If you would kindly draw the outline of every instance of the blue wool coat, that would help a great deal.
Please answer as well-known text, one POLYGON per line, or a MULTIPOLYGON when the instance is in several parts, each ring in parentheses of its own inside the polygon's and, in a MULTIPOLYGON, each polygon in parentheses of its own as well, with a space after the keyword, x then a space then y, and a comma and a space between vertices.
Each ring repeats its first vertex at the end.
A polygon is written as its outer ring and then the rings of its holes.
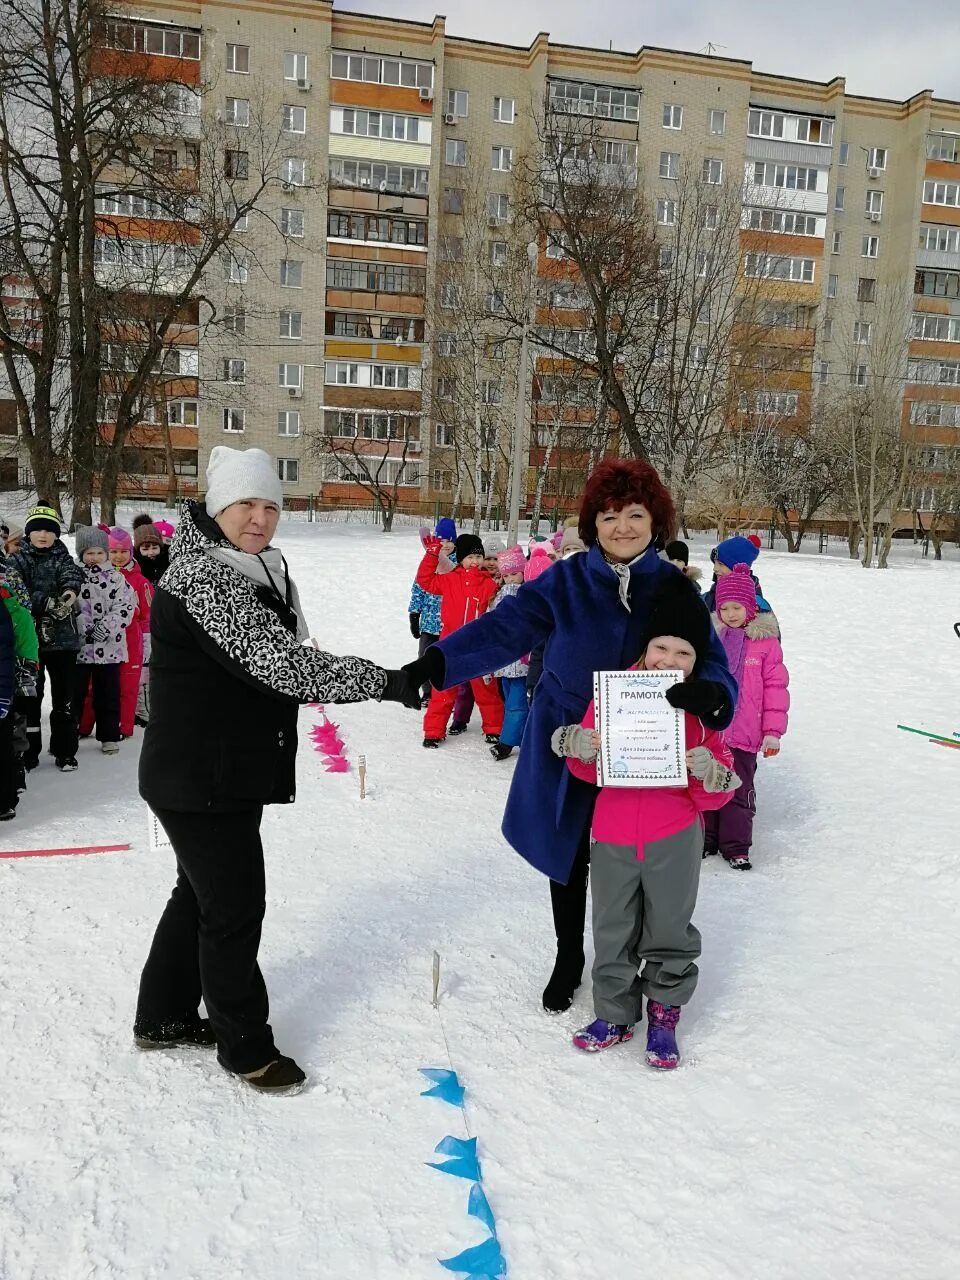
MULTIPOLYGON (((630 612, 621 603, 617 576, 596 544, 589 552, 560 561, 491 612, 438 642, 445 659, 445 688, 501 668, 545 642, 543 673, 533 700, 501 827, 508 842, 535 867, 558 882, 567 883, 576 851, 592 814, 597 789, 574 778, 549 743, 554 730, 563 725, 580 722, 593 695, 593 676, 595 671, 625 669, 637 661, 647 623, 649 601, 660 582, 680 570, 660 558, 652 545, 630 568, 630 612)), ((711 629, 711 648, 698 664, 696 675, 723 684, 729 693, 729 713, 710 724, 723 729, 732 717, 737 691, 721 642, 711 629)))

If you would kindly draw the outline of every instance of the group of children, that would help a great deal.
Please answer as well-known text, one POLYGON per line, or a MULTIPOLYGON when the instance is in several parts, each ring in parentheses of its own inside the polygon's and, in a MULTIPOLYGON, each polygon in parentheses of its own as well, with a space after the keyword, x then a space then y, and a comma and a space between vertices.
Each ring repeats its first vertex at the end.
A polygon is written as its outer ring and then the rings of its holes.
POLYGON ((42 749, 41 708, 47 679, 51 698, 49 750, 60 772, 76 771, 79 739, 95 734, 104 755, 116 755, 122 740, 133 736, 135 724, 146 725, 149 715, 150 610, 154 586, 170 562, 167 543, 175 530, 165 524, 166 535, 147 515, 137 516, 132 534, 117 526, 77 527, 75 560, 61 538, 62 526, 57 510, 43 501, 29 510, 23 530, 1 523, 0 594, 4 606, 0 620, 0 821, 13 819, 30 771, 38 766, 42 749))
MULTIPOLYGON (((722 732, 708 728, 692 714, 684 713, 687 787, 599 788, 591 828, 591 882, 595 960, 593 970, 595 1019, 572 1038, 577 1048, 594 1052, 631 1039, 647 996, 647 1063, 666 1070, 679 1064, 676 1030, 681 1009, 696 988, 701 937, 692 922, 702 859, 719 853, 733 870, 749 870, 756 802, 755 779, 758 756, 775 757, 786 729, 789 696, 778 623, 752 570, 760 551, 759 538, 737 536, 723 540, 711 554, 714 580, 700 602, 699 576, 684 542, 669 542, 660 553, 684 575, 667 583, 653 602, 643 647, 634 668, 681 670, 685 679, 694 675, 709 646, 711 625, 719 637, 740 692, 732 723, 722 732)), ((527 556, 519 546, 500 550, 494 560, 476 535, 457 535, 451 521, 440 521, 432 537, 421 531, 425 549, 410 602, 411 626, 423 649, 438 637, 480 616, 552 565, 554 558, 586 550, 573 527, 560 532, 551 546, 534 545, 527 556), (423 631, 423 618, 431 618, 431 631, 423 631)), ((523 739, 531 656, 470 685, 494 759, 504 760, 523 739)), ((559 727, 550 744, 575 777, 596 785, 599 742, 593 703, 580 723, 559 727)), ((463 732, 470 711, 459 721, 457 707, 464 690, 432 691, 426 706, 424 747, 440 747, 453 711, 452 733, 463 732)))

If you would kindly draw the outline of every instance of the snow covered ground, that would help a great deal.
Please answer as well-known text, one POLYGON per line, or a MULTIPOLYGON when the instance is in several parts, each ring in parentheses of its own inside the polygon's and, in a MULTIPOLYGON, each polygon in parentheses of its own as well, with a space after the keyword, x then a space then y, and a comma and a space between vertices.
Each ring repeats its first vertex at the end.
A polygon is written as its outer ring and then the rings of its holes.
MULTIPOLYGON (((437 1280, 438 1262, 484 1237, 466 1213, 466 1184, 425 1167, 440 1137, 464 1134, 458 1111, 422 1097, 417 1067, 449 1065, 440 1022, 430 1003, 431 952, 443 955, 441 1023, 461 1080, 511 1278, 529 1280, 631 1275, 696 1280, 943 1280, 960 1275, 960 1123, 957 929, 960 883, 957 837, 960 755, 896 730, 897 721, 949 733, 960 728, 959 564, 903 559, 881 574, 839 558, 764 553, 756 567, 781 622, 795 701, 781 758, 762 764, 753 874, 705 865, 697 920, 704 937, 701 986, 679 1025, 686 1063, 670 1076, 645 1069, 640 1041, 595 1058, 573 1050, 569 1035, 592 1016, 588 983, 568 1016, 549 1020, 538 1008, 553 949, 546 884, 503 843, 498 826, 512 766, 491 761, 476 729, 433 754, 421 750, 419 716, 392 705, 339 709, 349 756, 367 755, 369 798, 360 801, 356 775, 328 775, 304 741, 297 806, 267 811, 268 912, 261 955, 279 1044, 308 1070, 312 1086, 295 1098, 262 1099, 226 1076, 209 1053, 136 1053, 130 1032, 139 970, 172 879, 170 856, 147 851, 145 811, 135 795, 136 744, 111 761, 83 743, 78 773, 62 777, 45 756, 15 821, 0 830, 0 850, 130 841, 130 853, 0 861, 3 944, 0 972, 0 1279, 20 1280, 437 1280)), ((284 522, 282 539, 322 646, 398 665, 413 655, 404 612, 418 553, 415 531, 284 522)))

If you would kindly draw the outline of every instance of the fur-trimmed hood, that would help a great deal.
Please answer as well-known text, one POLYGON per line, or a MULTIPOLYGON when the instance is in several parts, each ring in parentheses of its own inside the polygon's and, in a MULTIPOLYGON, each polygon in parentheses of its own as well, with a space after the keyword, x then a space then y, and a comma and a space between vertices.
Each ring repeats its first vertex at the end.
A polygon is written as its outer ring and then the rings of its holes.
MULTIPOLYGON (((758 612, 754 619, 748 622, 744 630, 747 637, 752 640, 774 639, 779 640, 781 635, 778 620, 772 611, 758 612)), ((727 628, 717 613, 713 612, 711 616, 717 634, 722 635, 727 628)))
POLYGON ((701 569, 694 565, 688 565, 684 571, 686 577, 695 583, 699 584, 703 577, 701 569))

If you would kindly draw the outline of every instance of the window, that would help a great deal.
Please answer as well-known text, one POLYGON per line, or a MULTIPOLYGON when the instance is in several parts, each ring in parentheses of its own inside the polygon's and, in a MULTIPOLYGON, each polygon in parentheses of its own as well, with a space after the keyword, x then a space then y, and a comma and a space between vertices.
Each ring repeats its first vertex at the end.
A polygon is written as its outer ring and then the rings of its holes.
POLYGON ((914 293, 934 297, 955 300, 960 299, 960 272, 954 271, 932 270, 921 269, 916 272, 915 276, 914 293))
POLYGON ((435 431, 435 439, 437 447, 451 447, 454 443, 454 433, 452 427, 442 423, 437 423, 435 431))
POLYGON ((248 282, 248 261, 247 256, 228 252, 226 259, 225 274, 228 282, 242 284, 248 282))
POLYGON ((679 176, 679 166, 680 158, 678 153, 661 152, 659 159, 659 176, 663 179, 677 179, 679 176))
POLYGON ((368 83, 432 88, 434 81, 434 68, 432 63, 387 56, 383 58, 365 53, 340 51, 331 51, 331 78, 338 79, 363 81, 368 83))
POLYGON ((279 363, 278 368, 278 379, 280 387, 300 389, 303 384, 303 365, 291 363, 279 363))
POLYGON ((249 127, 249 99, 228 97, 225 101, 225 122, 236 127, 249 127))
POLYGON ((877 258, 879 253, 879 236, 866 235, 862 239, 861 256, 871 258, 877 258))
POLYGON ((138 51, 150 54, 197 61, 200 57, 200 37, 199 32, 165 26, 153 26, 143 23, 108 17, 104 22, 104 43, 107 47, 129 51, 138 51))
POLYGON ((303 261, 283 259, 280 264, 280 283, 282 287, 301 288, 303 283, 303 261))
POLYGON ((705 230, 715 230, 718 226, 718 219, 719 215, 718 206, 714 205, 705 205, 702 210, 702 228, 705 230))
POLYGON ((223 428, 224 432, 241 433, 245 430, 245 410, 241 408, 226 407, 223 409, 222 420, 223 428))
POLYGON ((306 180, 305 159, 289 157, 282 160, 280 170, 281 183, 297 186, 303 186, 306 180))
POLYGON ((443 192, 443 212, 450 214, 462 214, 463 210, 464 194, 463 189, 453 188, 445 188, 443 192))
POLYGON ((552 79, 549 83, 550 103, 553 110, 566 113, 589 115, 618 120, 637 121, 639 117, 640 92, 608 86, 552 79))
POLYGON ((751 278, 764 278, 809 283, 815 279, 815 259, 787 257, 757 253, 746 253, 744 261, 744 274, 751 278))
POLYGON ((430 169, 395 163, 350 159, 330 156, 328 170, 331 184, 345 186, 376 187, 385 191, 406 192, 425 194, 429 191, 430 169))
POLYGON ((511 221, 511 209, 509 197, 501 193, 491 193, 488 197, 488 218, 500 223, 506 223, 511 221))
POLYGON ((817 219, 816 215, 777 210, 752 208, 747 211, 747 225, 754 230, 772 231, 785 234, 812 236, 816 236, 818 232, 817 219))
POLYGON ((325 361, 325 383, 336 385, 357 385, 359 378, 359 364, 342 361, 325 361))
POLYGON ((872 190, 866 193, 865 202, 865 212, 867 216, 877 215, 878 218, 882 213, 884 196, 884 192, 879 190, 872 190))
POLYGON ((507 124, 514 124, 515 116, 515 99, 495 96, 493 100, 493 117, 496 122, 507 124))
POLYGON ((243 233, 249 230, 250 222, 250 214, 247 208, 242 213, 235 199, 227 198, 224 203, 225 207, 225 212, 227 219, 233 223, 234 231, 243 233))
POLYGON ((960 228, 946 226, 926 225, 920 228, 919 249, 938 252, 955 253, 960 253, 960 228))
MULTIPOLYGON (((432 482, 434 490, 443 491, 448 491, 453 489, 453 470, 437 468, 432 471, 432 482)), ((438 424, 438 432, 440 428, 438 424)))
POLYGON ((881 170, 885 170, 887 166, 887 157, 888 153, 886 148, 878 147, 874 147, 869 150, 867 164, 870 169, 875 168, 881 170))
POLYGON ((845 197, 845 186, 838 186, 835 191, 834 208, 837 212, 842 212, 844 209, 845 197))
POLYGON ((673 264, 673 260, 674 252, 672 247, 668 246, 661 246, 659 250, 659 270, 670 270, 673 264))
POLYGON ((249 70, 249 46, 229 43, 226 46, 226 68, 228 72, 247 74, 249 70))
POLYGON ((960 426, 960 404, 952 402, 946 403, 941 403, 929 401, 911 401, 910 420, 912 425, 939 426, 960 426))
POLYGON ((458 334, 450 332, 443 332, 438 334, 437 342, 438 346, 438 355, 443 356, 456 356, 458 349, 458 334))
POLYGON ((283 57, 283 71, 284 79, 288 81, 301 81, 307 79, 308 69, 308 62, 306 53, 286 51, 283 57))
POLYGON ((680 130, 682 126, 683 109, 682 105, 672 104, 664 104, 662 112, 662 123, 664 128, 671 129, 680 130))
POLYGON ((153 166, 159 173, 170 174, 176 173, 178 166, 178 155, 176 149, 155 148, 153 152, 153 166))
POLYGON ((727 113, 723 110, 711 109, 709 113, 709 134, 721 136, 725 134, 726 130, 726 119, 727 113))
POLYGON ((224 176, 229 179, 244 180, 248 177, 248 152, 237 150, 226 150, 224 154, 224 176))
POLYGON ((464 237, 450 236, 443 235, 440 239, 440 260, 446 262, 462 261, 464 257, 464 237))
POLYGON ((198 425, 198 414, 199 408, 197 400, 174 400, 167 403, 167 421, 169 425, 181 425, 194 426, 198 425))
POLYGON ((876 286, 877 282, 875 278, 869 278, 861 277, 858 279, 857 300, 860 302, 875 302, 876 298, 876 286))
POLYGON ((821 327, 822 335, 825 341, 832 340, 833 318, 828 316, 823 319, 821 327))
POLYGON ((502 291, 498 290, 493 290, 486 293, 484 303, 484 310, 486 314, 493 315, 502 315, 506 313, 506 303, 502 291))
POLYGON ((455 397, 456 385, 456 379, 448 376, 440 376, 437 381, 437 399, 443 401, 453 401, 455 397))
POLYGON ((331 132, 337 132, 352 136, 373 137, 389 140, 415 142, 420 140, 420 117, 358 108, 343 108, 339 115, 331 114, 331 132))
POLYGON ((445 143, 445 163, 450 166, 462 167, 466 165, 466 142, 458 139, 447 139, 445 143))
POLYGON ((281 209, 280 218, 281 232, 286 237, 294 237, 298 238, 304 236, 304 212, 300 209, 285 207, 281 209))
POLYGON ((839 254, 842 249, 842 232, 838 230, 833 232, 831 254, 839 254))
POLYGON ((831 146, 833 141, 834 121, 813 117, 802 117, 797 118, 797 140, 803 142, 824 146, 831 146))
POLYGON ((704 183, 715 185, 722 183, 723 173, 723 164, 722 160, 714 158, 707 158, 703 160, 702 171, 702 179, 704 183))
POLYGON ((500 362, 504 360, 506 355, 506 342, 502 339, 488 339, 485 345, 485 355, 488 360, 500 362))
POLYGON ((866 321, 855 321, 853 338, 855 345, 865 345, 869 344, 871 335, 871 323, 866 321))
MULTIPOLYGON (((712 274, 713 270, 714 255, 704 252, 697 252, 695 260, 695 273, 698 278, 706 278, 712 274)), ((709 315, 705 316, 698 316, 698 323, 701 319, 706 323, 709 319, 709 315)))
POLYGON ((299 437, 301 433, 301 420, 299 411, 281 410, 278 414, 278 436, 299 437))
POLYGON ((291 339, 302 339, 302 312, 281 310, 279 314, 279 335, 284 338, 291 339))
POLYGON ((667 199, 657 199, 656 212, 657 223, 661 225, 674 225, 676 221, 676 201, 667 199))
POLYGON ((448 282, 441 285, 440 296, 440 307, 446 309, 455 309, 461 304, 462 296, 462 290, 458 285, 448 282))
POLYGON ((942 359, 911 359, 908 363, 908 381, 926 384, 960 386, 960 361, 954 361, 942 359))
MULTIPOLYGON (((503 240, 492 240, 488 242, 489 248, 489 259, 491 266, 498 267, 505 265, 508 260, 508 243, 503 240)), ((550 244, 553 242, 548 242, 547 249, 547 256, 551 256, 550 251, 550 244)))
POLYGON ((224 382, 241 384, 245 382, 245 360, 234 358, 224 358, 221 363, 221 378, 224 382))
POLYGON ((223 317, 223 327, 225 331, 236 334, 245 334, 245 312, 243 307, 239 306, 228 306, 224 308, 223 317))
POLYGON ((960 159, 960 136, 948 134, 927 134, 927 158, 955 163, 960 159))
POLYGON ((843 141, 839 145, 838 164, 845 167, 848 163, 849 155, 849 142, 843 141))
POLYGON ((202 106, 202 98, 198 91, 186 85, 169 82, 163 86, 164 106, 174 114, 200 117, 202 106))
POLYGON ((838 289, 838 275, 834 274, 830 274, 828 277, 827 294, 827 299, 835 298, 837 297, 838 289))
POLYGON ((277 462, 278 470, 278 475, 282 482, 287 483, 299 483, 299 461, 296 459, 282 458, 278 458, 277 462))
POLYGON ((748 114, 748 134, 754 136, 781 138, 784 136, 784 125, 785 119, 784 114, 758 110, 750 110, 748 114))
POLYGON ((467 118, 469 114, 469 92, 465 90, 448 89, 446 96, 446 113, 461 118, 467 118))
POLYGON ((823 360, 819 361, 817 370, 818 374, 818 380, 821 385, 826 385, 829 381, 829 362, 823 360))
POLYGON ((791 417, 796 416, 799 399, 798 392, 789 392, 759 391, 750 396, 742 392, 739 399, 739 407, 741 412, 747 412, 751 410, 758 414, 791 417))
MULTIPOLYGON (((411 366, 401 365, 373 364, 372 369, 372 376, 371 380, 374 387, 384 387, 398 389, 416 389, 418 385, 416 377, 411 377, 411 366)), ((414 372, 419 374, 419 368, 414 372)))
POLYGON ((851 370, 851 381, 854 385, 862 387, 867 385, 868 377, 868 369, 866 364, 855 364, 851 370))
POLYGON ((392 263, 368 263, 351 259, 328 257, 326 263, 326 283, 328 288, 423 296, 425 292, 426 274, 423 269, 392 263))
POLYGON ((923 203, 942 205, 946 207, 960 207, 960 182, 948 182, 928 180, 923 183, 923 203))
POLYGON ((803 190, 814 191, 825 188, 827 171, 809 167, 760 161, 754 164, 754 184, 760 186, 768 186, 792 190, 803 190), (824 186, 819 186, 821 172, 824 177, 824 186))
POLYGON ((282 128, 284 132, 299 134, 306 134, 306 111, 304 107, 288 105, 284 104, 282 111, 282 128))
POLYGON ((492 169, 495 171, 510 172, 512 169, 512 148, 504 146, 492 146, 492 169))
POLYGON ((482 379, 480 383, 480 399, 483 404, 492 405, 500 404, 502 399, 502 389, 499 380, 489 379, 482 379))

